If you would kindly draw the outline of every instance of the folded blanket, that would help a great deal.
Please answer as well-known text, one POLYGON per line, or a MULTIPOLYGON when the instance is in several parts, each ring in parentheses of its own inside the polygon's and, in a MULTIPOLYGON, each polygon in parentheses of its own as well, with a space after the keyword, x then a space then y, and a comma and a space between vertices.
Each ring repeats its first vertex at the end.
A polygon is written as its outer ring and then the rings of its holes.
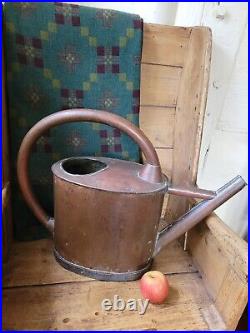
MULTIPOLYGON (((32 126, 43 117, 63 109, 81 107, 107 110, 123 116, 138 126, 141 48, 142 40, 142 21, 139 16, 115 11, 98 9, 63 3, 19 2, 15 3, 6 3, 4 7, 4 17, 6 36, 7 93, 10 136, 14 229, 16 238, 20 240, 35 239, 45 236, 46 232, 34 217, 24 202, 18 188, 16 173, 16 157, 23 137, 32 126)), ((105 156, 139 161, 139 150, 132 140, 118 130, 104 125, 72 123, 55 128, 44 134, 33 149, 30 166, 30 175, 34 190, 44 208, 53 215, 53 199, 52 176, 50 169, 53 162, 66 157, 87 155, 98 156, 105 156)))

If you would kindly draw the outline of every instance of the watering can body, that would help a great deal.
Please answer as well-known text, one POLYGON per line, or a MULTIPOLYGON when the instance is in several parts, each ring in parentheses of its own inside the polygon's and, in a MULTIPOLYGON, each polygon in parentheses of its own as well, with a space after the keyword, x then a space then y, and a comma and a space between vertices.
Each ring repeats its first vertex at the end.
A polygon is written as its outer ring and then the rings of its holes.
POLYGON ((162 208, 163 199, 167 187, 166 182, 155 184, 148 183, 137 176, 143 165, 117 159, 84 157, 62 160, 53 165, 52 169, 54 178, 55 233, 54 231, 55 248, 54 252, 57 260, 65 267, 78 273, 82 273, 97 279, 110 280, 133 280, 137 278, 150 267, 154 250, 162 208), (88 174, 79 174, 85 172, 85 164, 98 164, 96 170, 88 174), (72 174, 76 167, 78 175, 72 174))
POLYGON ((142 131, 126 120, 116 115, 103 111, 80 109, 57 112, 41 120, 27 133, 21 145, 18 157, 18 178, 24 197, 37 218, 52 232, 55 244, 54 253, 57 261, 66 269, 101 280, 123 281, 136 280, 151 267, 153 258, 163 247, 199 222, 221 204, 244 187, 245 183, 241 177, 237 177, 217 192, 184 187, 173 187, 168 181, 167 177, 162 174, 159 161, 154 148, 142 131), (45 131, 54 126, 73 121, 88 121, 104 123, 118 128, 128 134, 140 147, 145 157, 144 164, 103 157, 73 157, 56 162, 52 167, 54 186, 54 218, 49 217, 34 197, 28 175, 28 168, 29 156, 33 145, 36 141, 45 131), (172 228, 166 228, 159 233, 158 231, 164 197, 166 193, 206 199, 174 224, 172 228))

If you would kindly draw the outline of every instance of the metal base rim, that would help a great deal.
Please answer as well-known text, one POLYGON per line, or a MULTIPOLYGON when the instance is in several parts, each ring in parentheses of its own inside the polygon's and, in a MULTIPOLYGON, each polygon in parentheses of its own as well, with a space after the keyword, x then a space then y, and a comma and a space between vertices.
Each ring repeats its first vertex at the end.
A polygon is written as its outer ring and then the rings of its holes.
POLYGON ((112 281, 121 282, 137 280, 146 272, 148 271, 152 264, 152 258, 150 261, 146 266, 139 270, 130 272, 112 272, 104 271, 93 269, 76 264, 69 261, 60 255, 56 249, 54 249, 54 255, 57 262, 63 267, 68 270, 80 275, 84 275, 100 281, 112 281))

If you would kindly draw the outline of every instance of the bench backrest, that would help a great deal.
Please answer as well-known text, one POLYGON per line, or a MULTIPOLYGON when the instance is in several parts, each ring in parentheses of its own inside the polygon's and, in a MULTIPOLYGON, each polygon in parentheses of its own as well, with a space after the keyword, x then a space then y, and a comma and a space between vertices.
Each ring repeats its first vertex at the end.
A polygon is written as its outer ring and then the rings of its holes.
MULTIPOLYGON (((211 30, 206 27, 194 27, 190 28, 167 26, 152 24, 144 24, 144 31, 141 79, 141 95, 140 126, 152 141, 159 156, 163 170, 174 184, 195 184, 196 180, 203 124, 207 95, 211 55, 211 30)), ((165 219, 167 223, 179 216, 187 209, 187 199, 178 197, 169 197, 166 207, 165 219)))

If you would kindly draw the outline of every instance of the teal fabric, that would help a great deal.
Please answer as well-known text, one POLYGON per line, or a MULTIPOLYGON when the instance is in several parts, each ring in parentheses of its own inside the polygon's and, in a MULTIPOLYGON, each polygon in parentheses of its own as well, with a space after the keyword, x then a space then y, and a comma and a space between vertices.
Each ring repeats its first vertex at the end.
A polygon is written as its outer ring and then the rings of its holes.
MULTIPOLYGON (((12 183, 14 229, 16 238, 20 240, 37 239, 47 235, 46 231, 34 217, 24 201, 18 187, 16 173, 16 158, 23 137, 34 124, 45 116, 63 109, 82 107, 96 109, 104 109, 122 116, 138 126, 141 48, 142 40, 142 21, 139 16, 110 10, 104 10, 62 3, 49 3, 21 2, 19 3, 6 3, 4 10, 4 17, 6 33, 6 49, 7 85, 9 116, 12 183)), ((53 199, 52 176, 50 169, 53 162, 66 157, 87 155, 106 156, 137 161, 139 160, 139 150, 137 145, 127 136, 116 129, 104 125, 72 123, 55 128, 44 134, 33 149, 30 166, 30 175, 34 190, 44 208, 53 215, 53 199)))

